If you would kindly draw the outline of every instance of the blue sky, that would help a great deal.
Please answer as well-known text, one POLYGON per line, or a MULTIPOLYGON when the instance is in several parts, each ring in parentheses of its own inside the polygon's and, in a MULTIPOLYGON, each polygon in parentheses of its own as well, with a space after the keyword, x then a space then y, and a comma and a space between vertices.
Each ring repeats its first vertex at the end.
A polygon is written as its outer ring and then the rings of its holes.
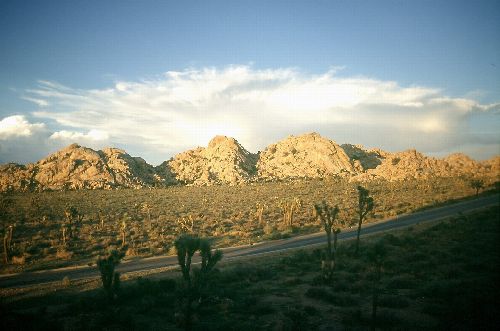
POLYGON ((480 159, 499 154, 500 50, 500 3, 496 1, 154 1, 2 1, 0 7, 0 162, 31 162, 73 141, 98 148, 113 144, 156 164, 193 145, 203 145, 212 133, 231 134, 253 152, 289 134, 316 131, 338 142, 353 142, 394 151, 414 147, 437 157, 460 150, 480 159), (182 100, 165 98, 179 90, 184 92, 182 100), (316 98, 330 101, 318 106, 316 98))

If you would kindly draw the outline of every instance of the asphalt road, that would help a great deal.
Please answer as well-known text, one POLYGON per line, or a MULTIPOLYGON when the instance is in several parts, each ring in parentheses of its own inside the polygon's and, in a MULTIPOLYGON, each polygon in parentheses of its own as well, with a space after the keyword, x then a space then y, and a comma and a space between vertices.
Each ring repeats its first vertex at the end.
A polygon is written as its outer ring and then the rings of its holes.
MULTIPOLYGON (((451 216, 487 207, 499 206, 500 198, 498 194, 461 202, 408 215, 404 215, 391 219, 375 223, 368 224, 362 227, 361 236, 409 226, 421 223, 438 221, 451 216)), ((72 280, 99 277, 99 273, 96 266, 84 266, 72 268, 57 269, 6 275, 0 275, 0 288, 6 288, 23 287, 31 285, 60 281, 66 276, 72 280)), ((324 244, 326 241, 324 231, 313 234, 305 235, 292 238, 265 242, 252 245, 227 248, 223 249, 225 261, 247 256, 253 256, 288 250, 295 248, 324 244)), ((173 255, 156 257, 125 261, 116 268, 122 274, 135 271, 142 271, 177 265, 177 258, 173 255)), ((356 237, 356 232, 353 228, 345 230, 338 235, 340 240, 356 237)))

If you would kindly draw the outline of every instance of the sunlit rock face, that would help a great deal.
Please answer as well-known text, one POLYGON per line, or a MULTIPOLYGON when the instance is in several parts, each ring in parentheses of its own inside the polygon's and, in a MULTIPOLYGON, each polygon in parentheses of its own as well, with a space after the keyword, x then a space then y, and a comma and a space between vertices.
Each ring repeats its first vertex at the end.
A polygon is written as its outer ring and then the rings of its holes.
POLYGON ((7 163, 9 164, 0 165, 0 191, 30 191, 34 185, 32 176, 33 172, 33 166, 34 165, 30 164, 26 166, 18 164, 12 163, 7 163))
POLYGON ((211 140, 206 148, 200 147, 178 154, 168 163, 176 179, 182 183, 196 185, 224 184, 228 184, 232 185, 247 182, 255 175, 255 167, 257 156, 249 152, 238 143, 234 138, 223 136, 216 136, 211 140))
POLYGON ((310 178, 325 177, 335 175, 349 176, 357 172, 348 156, 340 146, 333 141, 325 138, 316 133, 310 133, 298 136, 290 136, 274 144, 268 146, 260 155, 257 165, 258 173, 259 177, 266 179, 301 178, 310 178))
POLYGON ((72 144, 35 163, 24 166, 11 164, 2 166, 0 174, 0 190, 4 191, 9 190, 34 191, 72 189, 109 189, 119 187, 135 188, 153 186, 170 180, 157 174, 154 167, 146 163, 143 159, 132 157, 122 150, 114 148, 109 148, 99 151, 77 145, 72 144))
POLYGON ((352 181, 367 181, 378 179, 397 181, 443 177, 481 178, 489 184, 500 180, 500 156, 481 162, 476 161, 461 153, 452 154, 442 159, 429 157, 413 149, 392 153, 377 149, 366 149, 360 145, 345 144, 340 146, 333 141, 325 138, 316 133, 310 133, 297 136, 290 136, 276 143, 270 145, 263 151, 257 154, 250 153, 233 138, 224 136, 216 136, 209 142, 207 147, 199 147, 178 154, 155 168, 139 157, 132 157, 123 150, 115 148, 108 148, 98 151, 75 144, 66 147, 35 163, 24 165, 11 163, 0 165, 0 191, 33 191, 75 189, 103 189, 157 187, 175 184, 194 185, 212 185, 216 184, 233 185, 242 184, 254 181, 270 181, 286 179, 307 178, 345 177, 352 181))
POLYGON ((462 176, 467 178, 480 177, 486 179, 489 183, 498 179, 499 157, 486 161, 478 162, 465 155, 460 153, 452 154, 442 159, 429 157, 413 149, 401 152, 393 153, 379 153, 384 156, 380 160, 380 164, 374 168, 370 168, 358 175, 350 179, 366 181, 377 178, 392 181, 397 181, 415 179, 427 179, 435 177, 457 177, 462 176))

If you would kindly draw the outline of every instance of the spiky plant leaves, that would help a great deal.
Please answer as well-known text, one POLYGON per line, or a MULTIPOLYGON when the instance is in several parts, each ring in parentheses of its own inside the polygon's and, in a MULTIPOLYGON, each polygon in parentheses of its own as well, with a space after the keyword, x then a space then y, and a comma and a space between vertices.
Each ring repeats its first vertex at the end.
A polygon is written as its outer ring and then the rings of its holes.
POLYGON ((97 265, 101 274, 101 278, 103 287, 109 298, 113 298, 116 293, 115 289, 118 290, 120 279, 119 281, 120 274, 115 272, 115 267, 119 264, 121 260, 124 256, 124 252, 118 252, 117 250, 113 250, 104 258, 99 257, 97 261, 97 265))
POLYGON ((191 264, 192 258, 194 254, 200 247, 200 238, 189 235, 183 235, 175 241, 174 245, 177 251, 177 256, 178 260, 184 280, 190 283, 191 281, 190 274, 191 264))

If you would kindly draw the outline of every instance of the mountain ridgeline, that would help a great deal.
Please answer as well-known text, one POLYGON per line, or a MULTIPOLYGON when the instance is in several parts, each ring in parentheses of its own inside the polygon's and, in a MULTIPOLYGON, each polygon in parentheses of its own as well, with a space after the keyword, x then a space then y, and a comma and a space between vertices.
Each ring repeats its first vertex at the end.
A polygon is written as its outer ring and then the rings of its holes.
POLYGON ((172 185, 214 185, 218 184, 235 185, 258 181, 268 181, 306 178, 345 177, 352 181, 368 181, 378 179, 393 181, 439 177, 461 176, 479 178, 492 182, 499 181, 500 163, 500 155, 486 161, 478 162, 463 154, 454 154, 442 159, 432 158, 413 150, 391 153, 378 149, 366 149, 359 145, 340 145, 315 133, 311 133, 298 136, 290 136, 276 143, 270 145, 263 151, 253 155, 233 138, 222 136, 215 136, 206 147, 200 147, 183 152, 155 167, 146 163, 141 157, 132 157, 124 151, 116 148, 108 148, 98 151, 74 144, 60 150, 37 162, 24 165, 9 163, 0 166, 0 191, 29 191, 91 189, 162 187, 172 185))

